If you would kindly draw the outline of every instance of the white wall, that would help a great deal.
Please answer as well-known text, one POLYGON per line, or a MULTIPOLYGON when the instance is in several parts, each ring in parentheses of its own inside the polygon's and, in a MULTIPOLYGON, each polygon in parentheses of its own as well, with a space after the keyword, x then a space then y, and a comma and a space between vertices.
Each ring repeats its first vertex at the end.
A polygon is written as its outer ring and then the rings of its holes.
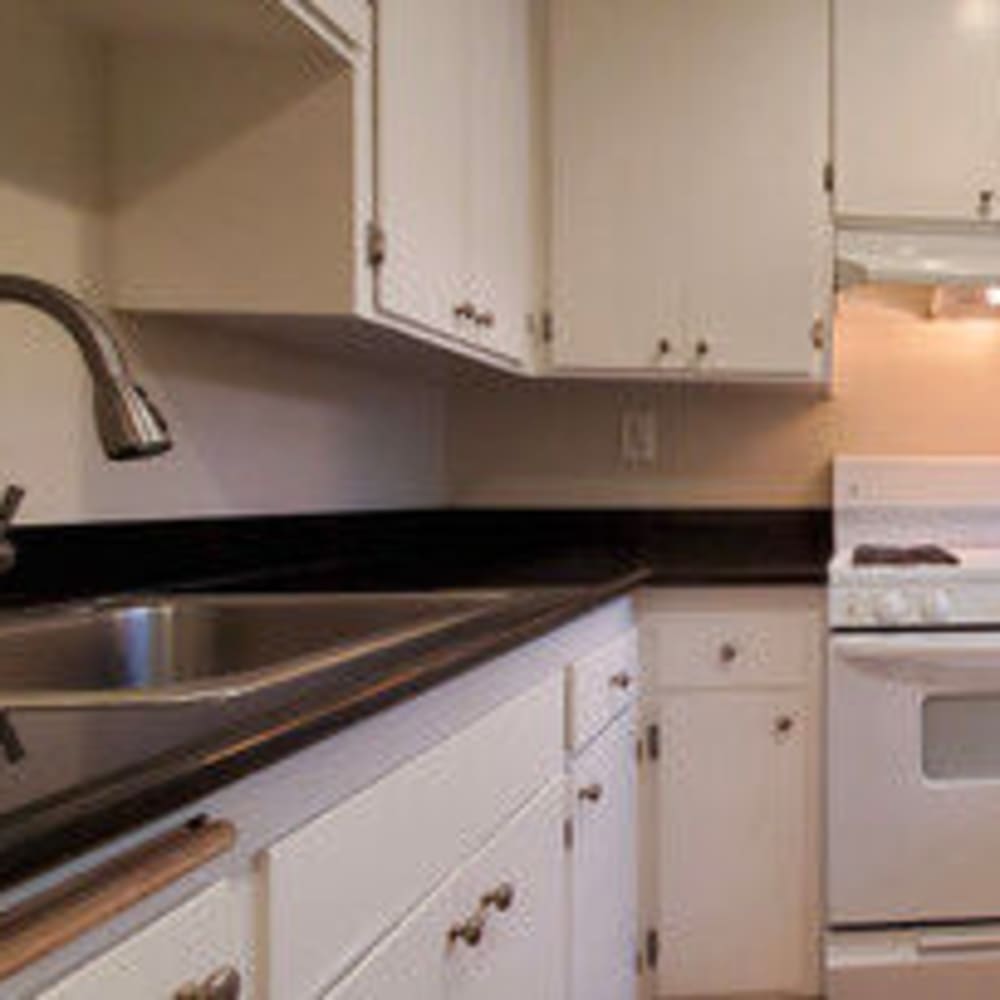
MULTIPOLYGON (((166 458, 120 466, 106 463, 94 435, 88 383, 74 345, 47 320, 23 307, 0 303, 0 482, 22 482, 30 490, 24 521, 64 522, 102 518, 140 518, 435 505, 445 499, 443 391, 411 378, 292 349, 278 338, 267 343, 173 321, 144 322, 129 339, 142 378, 169 415, 177 449, 166 458)), ((103 260, 101 212, 107 200, 104 147, 107 135, 104 54, 99 43, 60 23, 38 0, 4 0, 0 5, 0 118, 5 134, 0 146, 0 270, 33 273, 99 300, 103 260)))
POLYGON ((905 454, 1000 454, 1000 323, 994 321, 926 319, 924 297, 898 293, 889 298, 866 296, 841 306, 838 322, 836 375, 830 399, 783 389, 693 385, 495 384, 455 388, 449 406, 449 465, 454 499, 466 505, 706 507, 824 506, 830 502, 830 460, 838 452, 905 454), (648 407, 654 412, 660 439, 660 457, 647 469, 629 469, 620 460, 619 419, 624 406, 648 407))

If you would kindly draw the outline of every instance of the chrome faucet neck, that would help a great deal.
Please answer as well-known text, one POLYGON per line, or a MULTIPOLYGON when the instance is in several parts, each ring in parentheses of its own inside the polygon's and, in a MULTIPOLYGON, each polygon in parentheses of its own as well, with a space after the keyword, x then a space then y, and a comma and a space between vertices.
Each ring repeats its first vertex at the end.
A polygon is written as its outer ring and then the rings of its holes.
POLYGON ((170 449, 171 442, 165 420, 130 374, 126 361, 109 323, 89 306, 59 287, 32 277, 13 274, 0 274, 0 301, 9 301, 31 306, 54 319, 75 341, 84 359, 94 386, 94 413, 101 442, 108 457, 115 460, 151 457, 170 449))
POLYGON ((12 569, 16 561, 16 551, 12 543, 7 536, 7 531, 11 526, 25 496, 26 492, 22 487, 15 485, 9 485, 0 498, 0 574, 5 573, 12 569))

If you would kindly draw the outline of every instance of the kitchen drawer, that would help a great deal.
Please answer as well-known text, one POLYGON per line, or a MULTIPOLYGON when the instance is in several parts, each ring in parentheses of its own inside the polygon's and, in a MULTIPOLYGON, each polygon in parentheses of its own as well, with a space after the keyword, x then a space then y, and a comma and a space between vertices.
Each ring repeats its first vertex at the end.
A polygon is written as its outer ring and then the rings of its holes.
POLYGON ((605 645, 572 663, 567 670, 567 747, 577 750, 588 742, 634 700, 639 677, 638 633, 633 629, 605 645))
POLYGON ((267 850, 264 861, 270 1000, 302 1000, 328 987, 437 884, 476 852, 540 787, 561 772, 563 689, 559 675, 507 703, 267 850))
POLYGON ((184 985, 202 983, 212 975, 231 968, 236 970, 244 985, 241 996, 250 997, 254 994, 249 982, 250 966, 250 926, 248 901, 236 884, 226 880, 206 890, 103 954, 40 995, 36 1000, 136 1000, 140 998, 173 998, 184 985))
POLYGON ((564 850, 563 845, 564 782, 556 780, 530 802, 489 844, 408 915, 324 1000, 552 1000, 565 996, 565 949, 566 931, 564 850), (466 940, 451 931, 477 923, 480 936, 466 940), (510 893, 499 905, 487 903, 486 897, 499 891, 510 893))
POLYGON ((652 647, 648 662, 653 665, 651 683, 660 688, 706 688, 801 684, 816 675, 822 650, 822 621, 820 611, 807 607, 796 607, 794 602, 781 607, 776 599, 770 608, 739 608, 731 610, 687 610, 651 616, 647 621, 647 638, 652 647))

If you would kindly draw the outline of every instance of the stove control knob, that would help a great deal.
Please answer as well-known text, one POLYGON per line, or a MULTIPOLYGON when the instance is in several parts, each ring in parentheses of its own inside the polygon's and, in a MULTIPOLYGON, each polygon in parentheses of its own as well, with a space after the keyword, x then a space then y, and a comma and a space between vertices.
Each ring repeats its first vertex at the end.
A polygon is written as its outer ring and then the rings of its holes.
POLYGON ((883 625, 895 625, 904 623, 909 610, 908 603, 902 592, 892 590, 880 594, 875 598, 873 610, 876 621, 883 625))
POLYGON ((940 590, 934 590, 927 594, 922 603, 922 618, 929 624, 942 624, 948 622, 951 616, 951 602, 947 592, 940 590))

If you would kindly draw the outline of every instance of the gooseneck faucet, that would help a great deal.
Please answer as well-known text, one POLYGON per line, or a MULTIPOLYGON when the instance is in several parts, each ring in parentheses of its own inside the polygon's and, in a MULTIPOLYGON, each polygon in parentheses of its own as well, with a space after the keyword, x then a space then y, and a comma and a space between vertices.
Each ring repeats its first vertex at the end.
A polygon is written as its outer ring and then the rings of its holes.
MULTIPOLYGON (((106 455, 113 460, 128 460, 155 456, 169 450, 171 442, 166 422, 140 385, 133 378, 111 328, 105 320, 86 304, 55 285, 28 276, 0 273, 0 301, 9 301, 34 307, 54 319, 73 338, 82 354, 94 386, 94 413, 99 437, 106 455)), ((0 575, 12 569, 16 559, 16 553, 7 533, 25 493, 21 487, 9 486, 0 499, 0 575)))
POLYGON ((35 278, 16 274, 0 274, 0 300, 32 306, 56 320, 73 338, 81 352, 94 386, 94 412, 99 436, 105 452, 111 460, 128 460, 154 456, 169 450, 171 442, 166 422, 140 385, 132 377, 110 325, 89 306, 59 287, 35 278))

